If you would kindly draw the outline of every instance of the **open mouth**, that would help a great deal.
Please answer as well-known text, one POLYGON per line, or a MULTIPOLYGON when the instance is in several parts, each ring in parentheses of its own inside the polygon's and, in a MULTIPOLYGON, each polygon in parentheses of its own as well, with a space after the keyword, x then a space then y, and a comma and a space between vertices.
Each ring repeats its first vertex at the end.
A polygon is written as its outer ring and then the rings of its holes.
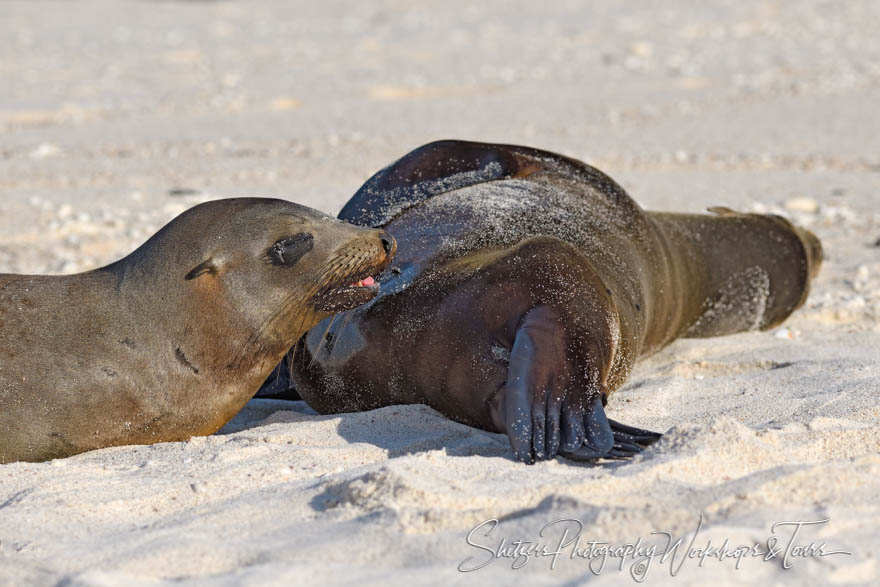
POLYGON ((368 271, 356 274, 353 281, 341 287, 332 287, 326 290, 315 299, 316 308, 320 311, 331 312, 339 312, 355 308, 373 299, 379 293, 379 284, 374 275, 378 275, 384 267, 378 269, 374 267, 368 271))

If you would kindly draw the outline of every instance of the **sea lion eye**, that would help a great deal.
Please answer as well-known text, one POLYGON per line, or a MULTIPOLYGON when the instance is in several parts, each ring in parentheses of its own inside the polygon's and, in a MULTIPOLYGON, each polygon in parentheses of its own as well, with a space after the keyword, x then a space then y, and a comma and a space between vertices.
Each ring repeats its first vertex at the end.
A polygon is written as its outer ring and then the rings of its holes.
POLYGON ((292 266, 305 254, 313 248, 313 235, 306 233, 301 233, 296 235, 284 238, 277 241, 267 252, 269 258, 272 264, 283 266, 292 266))

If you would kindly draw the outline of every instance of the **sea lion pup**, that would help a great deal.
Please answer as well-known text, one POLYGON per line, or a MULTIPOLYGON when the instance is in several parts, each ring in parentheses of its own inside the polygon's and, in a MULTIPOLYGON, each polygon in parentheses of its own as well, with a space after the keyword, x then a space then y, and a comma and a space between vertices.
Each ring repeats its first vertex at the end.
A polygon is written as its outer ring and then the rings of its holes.
POLYGON ((561 454, 578 459, 630 456, 660 436, 607 420, 603 407, 609 395, 624 383, 636 359, 654 352, 680 337, 708 337, 776 326, 805 301, 811 277, 817 273, 823 255, 817 237, 777 216, 738 213, 717 207, 714 215, 644 212, 614 181, 593 167, 557 154, 518 146, 445 141, 422 146, 373 176, 344 207, 339 218, 364 226, 383 227, 398 238, 399 252, 377 298, 334 322, 326 321, 307 333, 294 354, 291 385, 320 413, 365 410, 398 403, 425 403, 457 421, 508 435, 517 458, 528 463, 561 454))
POLYGON ((394 252, 394 241, 384 231, 357 227, 296 204, 280 200, 249 198, 207 202, 184 212, 123 260, 93 271, 69 276, 0 275, 0 463, 47 460, 107 446, 175 441, 213 433, 239 411, 299 337, 321 319, 372 299, 379 291, 372 278, 386 268, 394 252))

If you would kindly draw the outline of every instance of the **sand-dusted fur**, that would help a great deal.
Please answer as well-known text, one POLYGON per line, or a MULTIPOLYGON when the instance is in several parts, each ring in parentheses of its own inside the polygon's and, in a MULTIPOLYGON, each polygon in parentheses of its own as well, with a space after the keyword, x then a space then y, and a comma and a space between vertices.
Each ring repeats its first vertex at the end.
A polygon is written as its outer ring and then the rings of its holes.
POLYGON ((340 218, 365 225, 386 227, 400 242, 400 251, 380 297, 330 326, 321 323, 304 338, 298 360, 294 361, 293 384, 301 396, 322 413, 373 408, 394 403, 425 403, 459 421, 508 434, 517 456, 527 462, 563 452, 584 458, 627 456, 658 436, 606 420, 603 407, 607 397, 624 383, 635 361, 683 336, 714 336, 776 326, 803 303, 822 259, 821 246, 815 236, 779 217, 713 209, 713 215, 644 212, 611 178, 586 164, 555 154, 524 147, 445 141, 422 146, 372 177, 343 209, 340 218))

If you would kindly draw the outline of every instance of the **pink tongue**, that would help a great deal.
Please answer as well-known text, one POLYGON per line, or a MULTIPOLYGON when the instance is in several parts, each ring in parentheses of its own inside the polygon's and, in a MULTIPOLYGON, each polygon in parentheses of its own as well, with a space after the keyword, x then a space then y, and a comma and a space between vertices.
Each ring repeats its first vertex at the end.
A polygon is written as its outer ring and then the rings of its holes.
POLYGON ((364 286, 371 286, 375 284, 375 279, 371 276, 364 279, 359 282, 364 286))

